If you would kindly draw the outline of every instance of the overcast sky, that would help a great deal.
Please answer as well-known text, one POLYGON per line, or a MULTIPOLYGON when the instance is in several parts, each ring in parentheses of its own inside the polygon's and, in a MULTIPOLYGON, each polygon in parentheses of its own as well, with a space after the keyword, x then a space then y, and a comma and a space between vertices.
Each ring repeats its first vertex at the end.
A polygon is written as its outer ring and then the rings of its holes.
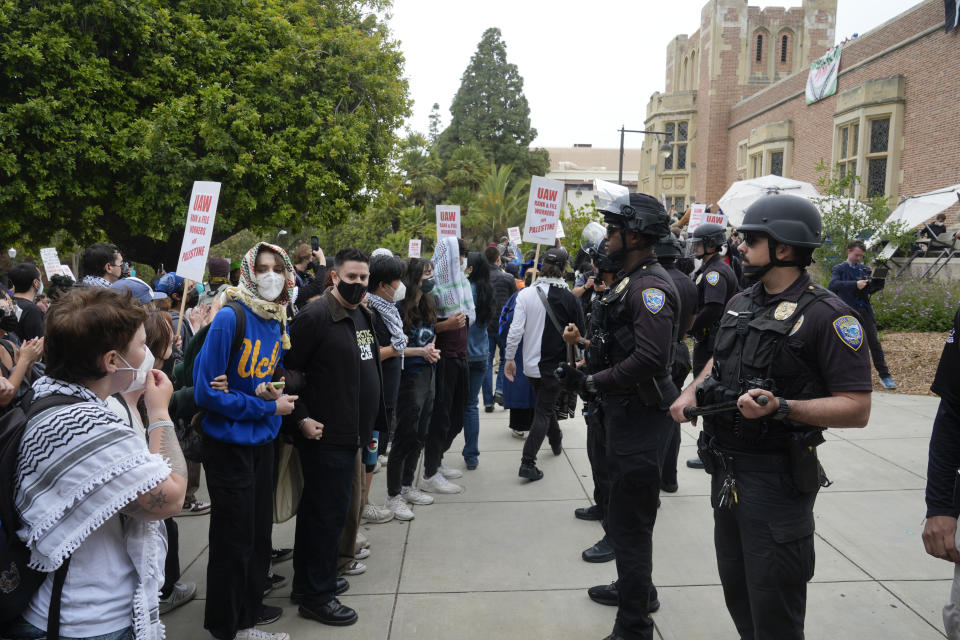
MULTIPOLYGON (((576 143, 590 143, 597 147, 618 147, 620 125, 641 130, 650 94, 664 89, 666 44, 676 35, 695 32, 705 0, 672 0, 663 3, 650 0, 550 0, 394 0, 390 27, 405 56, 413 110, 408 126, 426 134, 431 104, 439 103, 444 127, 450 120, 449 108, 464 71, 485 29, 499 26, 506 44, 508 60, 518 66, 530 106, 532 123, 538 131, 536 146, 568 147, 576 143)), ((838 0, 837 40, 870 30, 916 4, 910 0, 838 0)), ((799 2, 750 2, 758 6, 800 6, 799 2)), ((643 136, 627 134, 627 147, 639 147, 643 136)))

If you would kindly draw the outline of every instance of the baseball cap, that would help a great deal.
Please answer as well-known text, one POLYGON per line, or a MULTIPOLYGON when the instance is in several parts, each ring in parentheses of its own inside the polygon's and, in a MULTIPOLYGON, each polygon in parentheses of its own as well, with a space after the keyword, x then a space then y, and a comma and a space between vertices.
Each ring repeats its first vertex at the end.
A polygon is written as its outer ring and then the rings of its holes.
POLYGON ((157 290, 169 295, 179 291, 184 287, 184 278, 179 276, 174 272, 168 272, 159 279, 157 283, 157 290))
POLYGON ((121 291, 128 291, 141 305, 145 305, 154 300, 163 299, 169 297, 164 293, 156 292, 151 289, 149 285, 140 279, 135 277, 128 277, 116 281, 109 288, 121 291))

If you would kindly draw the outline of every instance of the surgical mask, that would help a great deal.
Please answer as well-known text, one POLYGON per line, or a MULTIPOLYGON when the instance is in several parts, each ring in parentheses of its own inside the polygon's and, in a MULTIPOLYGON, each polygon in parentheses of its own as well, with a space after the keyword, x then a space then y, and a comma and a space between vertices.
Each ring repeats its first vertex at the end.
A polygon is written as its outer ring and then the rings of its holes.
POLYGON ((406 290, 405 287, 405 283, 401 282, 395 292, 393 298, 393 302, 399 302, 405 299, 405 295, 406 290))
POLYGON ((147 377, 152 369, 155 362, 155 358, 149 349, 144 345, 145 357, 138 369, 133 367, 118 353, 118 357, 128 366, 124 367, 118 367, 117 371, 134 371, 133 378, 127 388, 120 393, 130 393, 144 388, 147 377))
POLYGON ((257 274, 256 279, 260 295, 266 300, 273 301, 279 297, 283 291, 285 283, 285 279, 282 275, 269 270, 268 272, 257 274))
POLYGON ((421 281, 420 286, 421 292, 426 294, 432 291, 435 285, 435 281, 433 277, 431 277, 421 281))
POLYGON ((337 284, 337 290, 344 301, 351 305, 355 305, 360 303, 364 297, 367 291, 367 286, 361 283, 348 283, 341 279, 337 284))
POLYGON ((36 293, 36 297, 40 297, 43 294, 44 288, 42 281, 38 280, 38 287, 36 293))

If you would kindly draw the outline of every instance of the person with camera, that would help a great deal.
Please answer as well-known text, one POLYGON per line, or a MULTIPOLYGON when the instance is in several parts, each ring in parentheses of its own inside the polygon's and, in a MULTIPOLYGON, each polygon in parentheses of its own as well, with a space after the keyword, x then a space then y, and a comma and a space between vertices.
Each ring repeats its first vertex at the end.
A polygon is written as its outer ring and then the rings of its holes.
POLYGON ((871 383, 862 327, 850 308, 836 296, 812 281, 806 269, 822 240, 820 212, 810 201, 787 195, 769 195, 749 206, 740 229, 744 241, 740 245, 746 275, 759 282, 727 303, 716 336, 714 356, 670 408, 674 421, 695 423, 698 413, 705 417, 697 448, 710 476, 717 564, 726 603, 740 638, 752 640, 799 640, 803 639, 807 583, 814 574, 814 504, 822 479, 815 448, 824 441, 822 433, 825 427, 864 427, 870 417, 871 383))
POLYGON ((828 288, 835 293, 856 312, 863 327, 871 355, 881 383, 885 389, 894 390, 897 386, 891 375, 887 365, 877 331, 873 309, 869 297, 878 290, 871 280, 871 269, 863 263, 866 247, 862 240, 854 240, 847 245, 847 260, 833 267, 828 288))
POLYGON ((678 336, 679 303, 675 285, 654 255, 654 246, 669 233, 669 219, 660 201, 646 194, 629 194, 629 204, 610 204, 615 210, 603 210, 607 225, 606 244, 607 255, 619 268, 619 279, 604 295, 594 313, 600 317, 589 346, 591 361, 599 363, 600 371, 589 374, 565 364, 559 374, 565 387, 590 395, 599 394, 606 437, 606 461, 610 476, 605 528, 615 554, 618 580, 612 584, 594 587, 587 591, 592 600, 618 602, 617 622, 607 640, 652 639, 655 627, 649 614, 660 607, 652 577, 652 536, 657 514, 662 462, 673 424, 667 410, 678 394, 670 376, 674 342, 678 336))

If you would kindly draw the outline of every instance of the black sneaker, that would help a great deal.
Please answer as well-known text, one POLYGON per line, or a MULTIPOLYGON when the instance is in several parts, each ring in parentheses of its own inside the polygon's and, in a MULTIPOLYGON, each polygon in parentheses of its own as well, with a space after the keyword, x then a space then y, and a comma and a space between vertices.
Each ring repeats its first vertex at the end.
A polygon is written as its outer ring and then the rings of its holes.
POLYGON ((288 581, 288 578, 276 574, 272 574, 267 577, 267 579, 264 590, 264 597, 274 590, 286 585, 288 581))
POLYGON ((576 508, 574 513, 576 518, 578 519, 590 521, 598 521, 602 519, 600 507, 597 505, 590 505, 592 506, 576 508))
POLYGON ((283 612, 282 608, 264 604, 261 607, 260 615, 255 625, 265 625, 273 623, 281 617, 283 612))
MULTIPOLYGON (((349 583, 345 578, 339 577, 336 580, 336 586, 335 595, 338 596, 348 591, 350 587, 349 583)), ((295 604, 300 604, 304 601, 303 595, 295 592, 291 592, 290 601, 295 604)))
POLYGON ((485 407, 484 409, 486 413, 492 413, 494 410, 494 405, 490 404, 492 405, 485 405, 485 407))
POLYGON ((493 396, 494 402, 495 404, 499 404, 500 406, 504 406, 503 396, 502 391, 497 390, 494 394, 494 398, 493 396))
POLYGON ((289 548, 281 548, 279 549, 273 549, 271 553, 271 562, 275 564, 286 561, 292 558, 294 550, 289 548))
POLYGON ((299 607, 299 612, 302 617, 317 621, 321 623, 333 626, 348 626, 357 622, 358 616, 355 610, 340 603, 336 597, 328 602, 321 605, 305 601, 299 607))
POLYGON ((536 467, 535 463, 522 463, 519 469, 519 477, 527 479, 531 481, 536 481, 543 478, 543 472, 536 467))

